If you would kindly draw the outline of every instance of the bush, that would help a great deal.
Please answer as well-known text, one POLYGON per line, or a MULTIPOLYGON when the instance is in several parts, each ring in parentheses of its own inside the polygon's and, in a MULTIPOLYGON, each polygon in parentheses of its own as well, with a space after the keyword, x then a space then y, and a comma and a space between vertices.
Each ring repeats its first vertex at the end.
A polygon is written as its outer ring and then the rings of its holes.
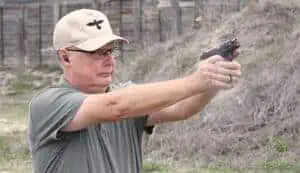
POLYGON ((288 151, 289 149, 289 147, 287 143, 281 138, 277 137, 273 137, 272 142, 272 148, 275 149, 276 152, 283 153, 288 151))
POLYGON ((295 167, 295 165, 293 165, 286 161, 282 160, 273 160, 269 161, 265 161, 264 164, 264 168, 267 169, 281 169, 279 170, 286 169, 294 169, 295 167))

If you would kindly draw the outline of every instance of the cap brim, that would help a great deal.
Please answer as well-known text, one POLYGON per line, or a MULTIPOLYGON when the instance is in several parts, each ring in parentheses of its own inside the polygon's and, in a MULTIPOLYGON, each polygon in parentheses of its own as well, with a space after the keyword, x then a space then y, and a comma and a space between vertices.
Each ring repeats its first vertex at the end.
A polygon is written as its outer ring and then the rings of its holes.
POLYGON ((88 51, 94 51, 100 48, 113 41, 119 41, 127 43, 129 43, 130 42, 126 39, 122 37, 115 35, 111 35, 109 36, 103 36, 91 39, 88 40, 75 46, 80 49, 88 51))

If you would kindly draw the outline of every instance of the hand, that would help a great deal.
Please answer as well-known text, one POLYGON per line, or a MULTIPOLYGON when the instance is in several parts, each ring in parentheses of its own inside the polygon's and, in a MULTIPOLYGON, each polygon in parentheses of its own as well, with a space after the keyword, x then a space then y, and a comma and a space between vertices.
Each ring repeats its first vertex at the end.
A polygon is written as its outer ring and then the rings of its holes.
POLYGON ((237 58, 240 54, 240 49, 235 49, 233 52, 232 57, 233 55, 233 59, 237 58))
POLYGON ((238 81, 241 75, 241 65, 238 63, 234 61, 226 61, 223 57, 216 55, 208 58, 199 62, 197 71, 193 74, 192 75, 192 81, 196 86, 199 92, 204 92, 211 89, 217 89, 215 90, 224 89, 229 89, 233 87, 238 81))

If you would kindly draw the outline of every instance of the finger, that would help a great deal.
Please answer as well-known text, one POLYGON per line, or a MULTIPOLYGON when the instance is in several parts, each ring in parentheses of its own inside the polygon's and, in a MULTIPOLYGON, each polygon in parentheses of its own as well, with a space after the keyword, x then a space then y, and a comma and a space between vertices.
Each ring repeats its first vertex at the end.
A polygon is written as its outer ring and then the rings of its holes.
POLYGON ((214 64, 219 61, 223 61, 226 60, 222 57, 218 55, 214 55, 214 56, 209 57, 206 61, 210 63, 214 64))
POLYGON ((233 84, 229 83, 226 83, 215 80, 211 80, 213 81, 211 83, 213 88, 222 89, 229 89, 233 88, 233 84))
POLYGON ((241 71, 239 70, 235 70, 227 69, 220 67, 218 68, 217 68, 216 72, 221 74, 223 75, 236 77, 240 78, 241 76, 241 71))
POLYGON ((241 69, 241 66, 238 62, 234 61, 218 61, 215 63, 221 67, 228 69, 239 70, 241 69))
POLYGON ((214 80, 225 83, 230 83, 233 78, 232 77, 228 75, 224 75, 219 73, 217 74, 214 73, 210 74, 211 79, 214 80))
POLYGON ((209 64, 205 66, 204 66, 202 70, 203 71, 209 72, 211 73, 223 75, 228 76, 234 76, 240 78, 241 76, 241 72, 240 70, 236 70, 228 69, 224 68, 217 64, 209 64))
POLYGON ((240 78, 236 77, 232 77, 232 83, 236 84, 237 83, 239 82, 240 78))
POLYGON ((235 58, 239 56, 240 54, 240 49, 235 49, 233 53, 233 57, 235 58))

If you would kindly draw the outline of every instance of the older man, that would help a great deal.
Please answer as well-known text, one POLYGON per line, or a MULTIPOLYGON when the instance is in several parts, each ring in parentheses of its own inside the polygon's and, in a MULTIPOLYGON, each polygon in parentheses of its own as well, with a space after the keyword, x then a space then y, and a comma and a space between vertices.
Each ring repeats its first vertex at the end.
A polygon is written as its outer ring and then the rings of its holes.
POLYGON ((29 135, 30 145, 35 173, 138 173, 142 171, 142 161, 141 142, 143 131, 150 133, 155 124, 170 121, 183 120, 202 110, 205 105, 209 103, 219 90, 232 88, 241 75, 241 68, 238 63, 226 61, 220 56, 213 56, 199 63, 198 70, 192 74, 185 77, 166 81, 136 85, 129 82, 112 86, 113 77, 115 73, 117 52, 115 48, 116 42, 128 42, 127 40, 113 33, 107 17, 101 12, 88 9, 82 9, 73 11, 61 18, 56 25, 53 36, 54 47, 58 52, 60 63, 63 69, 64 80, 63 84, 51 87, 37 94, 32 100, 30 106, 29 135))

